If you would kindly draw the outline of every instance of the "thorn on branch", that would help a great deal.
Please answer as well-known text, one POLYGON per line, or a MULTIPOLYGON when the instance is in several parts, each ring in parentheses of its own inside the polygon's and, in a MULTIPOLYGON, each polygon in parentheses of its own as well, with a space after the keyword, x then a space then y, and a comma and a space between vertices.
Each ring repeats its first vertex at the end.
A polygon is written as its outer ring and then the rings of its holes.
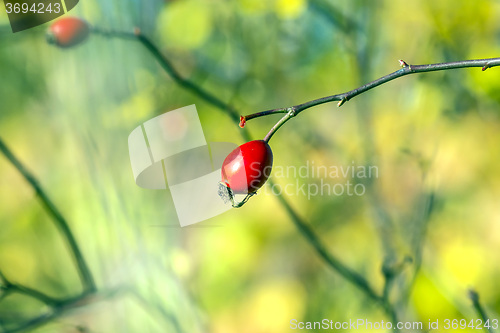
POLYGON ((399 63, 402 68, 409 67, 409 66, 405 61, 400 59, 399 62, 399 63))
POLYGON ((487 63, 482 67, 482 71, 484 71, 489 68, 490 68, 491 63, 489 62, 487 63))
POLYGON ((340 107, 348 100, 346 99, 348 98, 344 97, 338 102, 337 106, 340 107))

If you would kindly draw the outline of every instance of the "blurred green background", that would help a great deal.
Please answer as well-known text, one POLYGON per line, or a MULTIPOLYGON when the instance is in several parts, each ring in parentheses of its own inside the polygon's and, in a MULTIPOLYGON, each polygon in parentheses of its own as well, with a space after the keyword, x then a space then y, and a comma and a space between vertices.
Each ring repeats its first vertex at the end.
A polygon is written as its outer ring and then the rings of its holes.
MULTIPOLYGON (((48 25, 12 35, 3 8, 0 15, 0 136, 34 174, 67 219, 103 295, 54 318, 33 332, 204 332, 225 333, 290 332, 290 320, 306 321, 364 319, 374 321, 389 320, 382 308, 325 264, 292 222, 280 201, 273 195, 255 196, 248 204, 193 227, 180 228, 169 192, 140 189, 135 185, 128 157, 127 137, 134 128, 154 116, 187 105, 196 104, 207 140, 243 143, 238 126, 226 114, 175 83, 138 42, 93 36, 79 47, 62 50, 47 44, 44 35, 48 25), (108 290, 120 290, 112 296, 104 293, 108 290)), ((412 75, 391 82, 354 98, 339 109, 334 102, 309 109, 287 123, 271 140, 275 166, 303 166, 309 161, 328 166, 375 165, 379 177, 361 181, 367 188, 364 196, 287 196, 288 201, 338 259, 364 276, 379 294, 385 286, 381 266, 394 267, 411 257, 395 277, 389 296, 402 322, 478 318, 467 295, 468 288, 476 289, 489 316, 500 320, 500 204, 500 74, 495 67, 484 72, 477 68, 412 75)), ((245 114, 298 104, 312 99, 350 90, 399 68, 398 58, 413 65, 500 56, 500 1, 420 1, 245 0, 105 1, 85 0, 72 13, 101 28, 131 31, 136 25, 156 43, 180 73, 245 114)), ((0 156, 0 269, 9 280, 61 298, 77 296, 82 289, 69 249, 26 181, 4 157, 0 156)), ((7 331, 51 310, 32 298, 13 292, 0 300, 0 325, 7 331)), ((254 139, 263 137, 280 116, 270 116, 249 121, 246 126, 254 139)), ((318 182, 318 179, 274 178, 278 184, 318 182)), ((346 179, 328 179, 332 184, 346 179)))

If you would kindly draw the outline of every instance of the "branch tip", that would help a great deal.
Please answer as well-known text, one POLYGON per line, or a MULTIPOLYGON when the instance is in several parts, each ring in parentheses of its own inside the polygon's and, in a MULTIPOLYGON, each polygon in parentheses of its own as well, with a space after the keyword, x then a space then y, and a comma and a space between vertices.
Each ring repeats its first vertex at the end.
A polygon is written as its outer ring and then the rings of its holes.
POLYGON ((246 117, 244 116, 240 116, 240 120, 239 125, 240 128, 244 128, 244 127, 246 124, 246 117))

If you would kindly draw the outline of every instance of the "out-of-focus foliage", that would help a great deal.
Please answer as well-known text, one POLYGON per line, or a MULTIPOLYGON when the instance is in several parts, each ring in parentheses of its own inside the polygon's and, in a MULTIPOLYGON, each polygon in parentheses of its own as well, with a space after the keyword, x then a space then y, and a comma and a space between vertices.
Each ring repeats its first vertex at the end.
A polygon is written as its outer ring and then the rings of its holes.
MULTIPOLYGON (((160 113, 196 103, 207 141, 241 142, 240 130, 227 115, 176 84, 138 42, 92 36, 84 45, 63 51, 45 43, 44 27, 14 34, 4 27, 9 23, 2 8, 0 15, 0 135, 37 177, 68 220, 101 290, 126 287, 129 291, 95 302, 39 328, 35 332, 75 332, 82 326, 90 332, 290 332, 290 319, 302 321, 365 319, 376 321, 389 319, 356 288, 327 267, 293 225, 269 186, 243 206, 191 228, 179 228, 169 191, 142 190, 135 185, 129 163, 127 137, 133 128, 160 113)), ((369 179, 326 178, 328 185, 356 180, 367 186, 365 195, 287 196, 294 208, 312 225, 332 253, 360 273, 380 292, 383 286, 382 263, 400 263, 406 255, 415 259, 400 272, 390 296, 402 320, 421 321, 477 317, 465 290, 474 286, 491 317, 500 319, 500 204, 500 76, 497 67, 482 72, 479 68, 421 74, 398 79, 357 97, 338 109, 335 103, 316 106, 287 123, 271 140, 276 168, 311 164, 329 166, 371 165, 378 167, 378 177, 369 179), (422 264, 414 281, 411 273, 422 264)), ((298 104, 315 98, 343 92, 398 69, 398 58, 416 64, 500 56, 500 1, 431 0, 419 1, 241 0, 103 1, 85 0, 71 12, 102 28, 131 31, 136 25, 156 42, 183 75, 232 105, 242 114, 298 104)), ((26 182, 5 158, 0 155, 0 270, 12 280, 60 298, 79 294, 81 286, 66 244, 26 182)), ((14 293, 0 301, 0 324, 7 327, 45 311, 42 304, 14 293)), ((249 121, 247 127, 254 138, 262 138, 279 118, 272 116, 249 121)), ((321 179, 286 176, 273 178, 279 186, 319 183, 321 179)))

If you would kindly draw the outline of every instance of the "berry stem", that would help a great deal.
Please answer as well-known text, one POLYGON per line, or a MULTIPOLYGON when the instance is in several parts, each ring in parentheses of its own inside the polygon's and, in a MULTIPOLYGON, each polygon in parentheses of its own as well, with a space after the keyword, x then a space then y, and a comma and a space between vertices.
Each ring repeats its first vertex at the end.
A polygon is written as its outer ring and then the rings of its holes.
POLYGON ((239 202, 235 203, 233 197, 232 203, 232 207, 235 208, 239 208, 243 206, 252 196, 256 194, 256 192, 252 193, 247 194, 243 200, 239 202))
POLYGON ((294 107, 291 107, 284 110, 288 113, 284 116, 275 124, 264 138, 263 140, 268 143, 271 138, 280 128, 282 126, 290 119, 296 115, 296 111, 295 111, 294 107))
POLYGON ((220 182, 219 184, 219 188, 218 193, 221 198, 224 202, 224 203, 231 202, 232 207, 235 208, 239 208, 243 206, 250 198, 251 197, 256 194, 256 192, 250 193, 248 193, 242 201, 238 202, 235 201, 235 195, 231 189, 227 184, 220 182))

